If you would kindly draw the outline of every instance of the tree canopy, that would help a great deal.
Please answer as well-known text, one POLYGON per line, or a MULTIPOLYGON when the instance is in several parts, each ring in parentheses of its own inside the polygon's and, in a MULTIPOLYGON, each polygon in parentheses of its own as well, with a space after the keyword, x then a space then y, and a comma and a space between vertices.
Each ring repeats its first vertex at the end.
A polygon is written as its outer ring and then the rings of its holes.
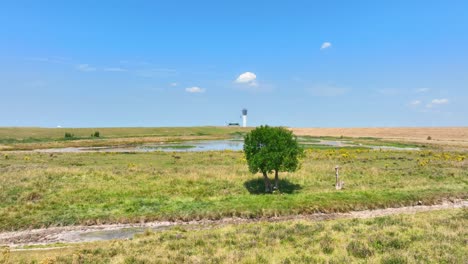
POLYGON ((275 172, 275 189, 279 189, 278 182, 278 173, 281 171, 285 171, 292 172, 297 170, 299 166, 299 159, 303 154, 303 150, 299 145, 296 138, 292 133, 292 132, 282 127, 260 126, 248 133, 246 135, 244 139, 244 151, 250 172, 255 173, 262 173, 265 183, 265 191, 268 192, 273 191, 271 183, 268 177, 268 173, 275 172))

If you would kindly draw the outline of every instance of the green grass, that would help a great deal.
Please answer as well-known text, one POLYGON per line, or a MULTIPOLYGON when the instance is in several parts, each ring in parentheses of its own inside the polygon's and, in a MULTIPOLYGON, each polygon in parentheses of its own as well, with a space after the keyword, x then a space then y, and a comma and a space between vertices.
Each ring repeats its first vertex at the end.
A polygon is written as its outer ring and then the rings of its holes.
POLYGON ((212 127, 209 126, 205 127, 140 127, 118 128, 49 128, 27 127, 0 127, 0 142, 10 139, 23 140, 28 139, 32 140, 36 139, 51 140, 63 139, 66 132, 73 134, 75 137, 84 138, 89 138, 96 131, 100 131, 100 137, 114 138, 133 137, 162 136, 189 136, 212 135, 226 135, 238 132, 241 133, 249 130, 244 128, 228 127, 212 127))
POLYGON ((368 149, 367 147, 359 146, 336 146, 321 144, 299 144, 305 149, 318 149, 327 150, 342 149, 359 150, 357 149, 363 150, 368 149))
POLYGON ((426 146, 422 144, 408 143, 384 140, 379 138, 369 137, 355 137, 357 138, 349 137, 341 137, 321 136, 317 137, 311 136, 298 136, 299 141, 307 143, 318 143, 323 140, 328 141, 336 141, 345 142, 352 145, 357 145, 362 144, 358 147, 381 146, 389 147, 408 148, 426 148, 426 146))
POLYGON ((468 167, 465 153, 375 151, 342 149, 338 150, 308 150, 301 169, 295 173, 281 173, 280 194, 263 195, 263 183, 259 176, 249 173, 241 152, 225 151, 221 152, 171 153, 160 152, 148 153, 66 153, 49 155, 44 153, 8 153, 0 155, 0 230, 11 230, 45 226, 166 220, 216 219, 229 216, 252 217, 267 217, 277 215, 291 215, 303 213, 343 211, 415 204, 418 199, 429 204, 448 197, 466 198, 468 194, 468 167), (345 189, 341 191, 334 190, 334 165, 340 165, 342 179, 345 183, 345 189))
POLYGON ((19 149, 24 150, 49 148, 72 147, 106 146, 115 145, 124 145, 139 144, 147 142, 169 142, 185 140, 206 139, 229 138, 236 135, 241 136, 251 129, 250 128, 230 127, 210 127, 179 127, 139 128, 45 128, 23 127, 0 127, 0 150, 15 150, 19 149), (101 137, 92 137, 95 131, 99 131, 101 137), (65 138, 65 133, 73 134, 73 138, 65 138))
POLYGON ((128 241, 111 241, 86 244, 71 244, 70 248, 49 250, 38 253, 33 251, 12 252, 10 258, 16 263, 35 263, 35 261, 50 261, 42 263, 386 263, 466 263, 468 249, 466 239, 468 235, 468 209, 452 209, 448 210, 420 213, 413 215, 399 215, 366 219, 335 220, 320 222, 312 222, 295 220, 275 223, 267 222, 233 225, 225 225, 192 229, 181 227, 176 227, 169 230, 154 233, 149 231, 128 241))

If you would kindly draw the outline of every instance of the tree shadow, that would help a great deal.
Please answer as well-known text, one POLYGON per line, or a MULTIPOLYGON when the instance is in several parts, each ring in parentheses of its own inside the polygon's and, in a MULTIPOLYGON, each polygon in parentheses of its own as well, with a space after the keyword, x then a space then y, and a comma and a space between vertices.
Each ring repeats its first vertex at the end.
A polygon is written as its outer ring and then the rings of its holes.
MULTIPOLYGON (((244 187, 250 192, 248 193, 258 195, 261 194, 265 194, 265 186, 263 178, 259 177, 259 178, 254 179, 244 182, 244 187)), ((280 177, 279 182, 279 190, 281 193, 285 193, 290 194, 302 189, 301 185, 293 183, 286 179, 281 179, 280 177)), ((274 185, 274 180, 270 179, 272 184, 274 185)))

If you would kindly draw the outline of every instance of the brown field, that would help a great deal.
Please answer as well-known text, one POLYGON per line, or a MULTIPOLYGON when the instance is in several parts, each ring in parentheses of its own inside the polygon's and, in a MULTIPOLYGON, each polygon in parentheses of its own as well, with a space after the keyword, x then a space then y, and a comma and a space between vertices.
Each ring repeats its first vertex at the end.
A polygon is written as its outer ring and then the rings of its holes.
POLYGON ((393 128, 290 128, 296 135, 319 136, 329 136, 338 137, 342 136, 347 137, 374 137, 389 140, 413 142, 419 143, 466 147, 468 147, 468 127, 397 127, 393 128), (430 135, 431 140, 427 140, 430 135))

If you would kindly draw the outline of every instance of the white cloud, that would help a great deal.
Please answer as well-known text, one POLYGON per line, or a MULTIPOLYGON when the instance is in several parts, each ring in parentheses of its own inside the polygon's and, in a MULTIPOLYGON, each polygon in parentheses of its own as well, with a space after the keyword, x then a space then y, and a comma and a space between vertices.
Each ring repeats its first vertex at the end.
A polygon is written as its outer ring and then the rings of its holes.
POLYGON ((415 91, 419 93, 424 93, 429 91, 431 89, 427 88, 420 88, 415 91))
POLYGON ((239 75, 236 80, 236 83, 246 84, 252 86, 258 86, 258 84, 256 80, 257 77, 256 74, 255 74, 251 72, 246 72, 239 75))
POLYGON ((435 104, 446 104, 450 101, 448 99, 444 98, 442 99, 436 99, 432 100, 432 102, 430 103, 435 104))
POLYGON ((104 71, 113 72, 125 72, 128 70, 118 67, 107 67, 109 68, 104 68, 104 71))
POLYGON ((331 47, 333 45, 329 42, 324 42, 321 46, 321 48, 319 49, 323 50, 331 47))
POLYGON ((193 93, 204 93, 205 91, 205 89, 203 88, 198 87, 194 86, 195 87, 190 87, 185 89, 186 92, 193 93))
POLYGON ((432 103, 427 104, 426 107, 431 108, 435 105, 449 104, 449 100, 445 98, 440 98, 442 99, 434 99, 430 102, 432 103))
POLYGON ((91 65, 85 64, 80 64, 76 66, 76 69, 80 71, 87 72, 96 71, 96 68, 89 66, 91 65))
POLYGON ((410 102, 410 105, 413 106, 417 106, 421 104, 421 101, 419 100, 414 100, 410 102))

